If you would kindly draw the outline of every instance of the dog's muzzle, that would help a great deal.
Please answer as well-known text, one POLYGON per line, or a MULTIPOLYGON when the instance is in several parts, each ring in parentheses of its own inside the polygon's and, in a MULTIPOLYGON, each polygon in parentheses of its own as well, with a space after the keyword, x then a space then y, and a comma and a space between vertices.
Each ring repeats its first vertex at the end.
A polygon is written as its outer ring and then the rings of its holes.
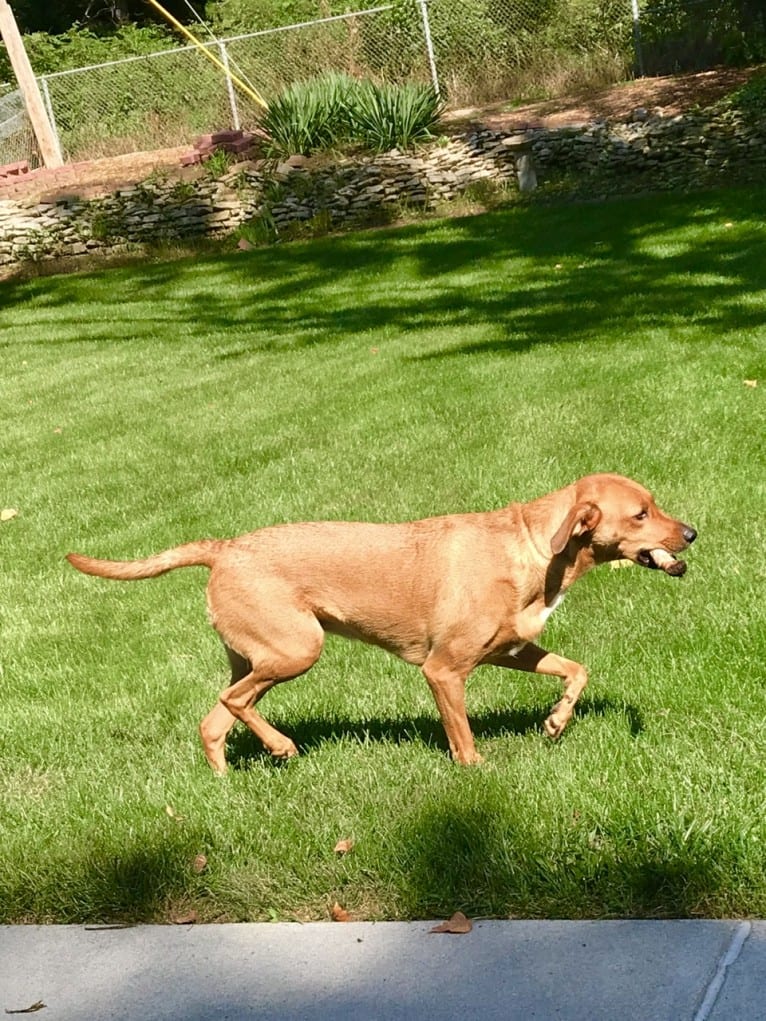
MULTIPOLYGON (((686 572, 687 566, 685 561, 677 559, 674 555, 664 548, 656 548, 649 550, 642 550, 637 557, 637 562, 643 566, 654 569, 660 569, 670 576, 680 577, 686 572)), ((686 546, 690 545, 697 537, 696 530, 690 526, 684 525, 682 529, 682 535, 686 546)))

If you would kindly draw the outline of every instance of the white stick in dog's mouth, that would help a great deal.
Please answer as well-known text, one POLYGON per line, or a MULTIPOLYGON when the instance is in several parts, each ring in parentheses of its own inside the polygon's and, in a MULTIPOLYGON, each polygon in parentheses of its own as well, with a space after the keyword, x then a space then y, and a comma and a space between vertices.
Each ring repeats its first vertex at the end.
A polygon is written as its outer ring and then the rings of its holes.
POLYGON ((648 552, 646 559, 650 562, 647 566, 655 566, 671 576, 681 576, 685 573, 687 566, 685 562, 677 559, 671 554, 663 548, 656 548, 648 552))

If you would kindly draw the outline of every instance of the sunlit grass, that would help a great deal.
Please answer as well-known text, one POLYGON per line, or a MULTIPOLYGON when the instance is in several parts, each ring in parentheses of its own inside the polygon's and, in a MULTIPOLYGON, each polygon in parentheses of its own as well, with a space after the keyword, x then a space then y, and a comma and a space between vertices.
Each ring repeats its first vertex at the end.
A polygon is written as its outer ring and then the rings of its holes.
POLYGON ((766 239, 760 193, 747 191, 572 207, 525 209, 255 251, 5 284, 0 294, 2 481, 0 507, 19 511, 0 526, 3 590, 0 599, 0 921, 166 920, 193 909, 200 919, 324 918, 335 899, 361 918, 403 918, 450 913, 562 917, 764 914, 766 907, 762 661, 764 649, 764 339, 766 239), (232 535, 278 521, 330 518, 388 520, 491 507, 541 494, 591 470, 617 470, 646 482, 663 506, 700 529, 686 578, 678 583, 655 572, 601 569, 580 582, 548 625, 542 644, 588 665, 592 680, 570 729, 555 747, 542 736, 541 724, 559 689, 553 681, 483 668, 469 682, 468 709, 486 766, 465 770, 450 764, 432 698, 417 671, 373 649, 333 640, 310 675, 268 694, 263 712, 298 742, 303 755, 286 765, 274 764, 241 728, 231 736, 227 779, 210 775, 195 728, 228 680, 223 653, 205 618, 203 569, 179 572, 153 582, 120 585, 77 576, 62 560, 68 550, 128 559, 204 535, 232 535), (339 858, 332 849, 342 836, 355 839, 354 851, 339 858), (191 863, 201 852, 209 864, 198 874, 191 863))

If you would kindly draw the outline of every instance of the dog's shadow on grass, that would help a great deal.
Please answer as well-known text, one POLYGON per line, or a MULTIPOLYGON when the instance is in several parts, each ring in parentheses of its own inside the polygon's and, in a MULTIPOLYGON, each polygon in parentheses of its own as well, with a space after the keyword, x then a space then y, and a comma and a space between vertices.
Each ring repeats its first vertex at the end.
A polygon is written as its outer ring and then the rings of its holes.
MULTIPOLYGON (((294 740, 302 755, 329 743, 349 739, 360 743, 385 742, 398 745, 415 742, 446 752, 449 746, 441 723, 437 716, 420 715, 412 718, 376 718, 365 720, 346 718, 329 718, 315 717, 297 722, 286 722, 275 716, 269 717, 271 723, 294 740)), ((506 735, 520 736, 532 732, 543 734, 543 723, 549 710, 523 707, 491 710, 468 716, 474 736, 479 740, 496 739, 506 735)), ((579 704, 570 726, 576 726, 578 718, 595 716, 608 718, 618 715, 625 719, 631 736, 636 737, 644 730, 642 714, 635 706, 601 698, 584 700, 579 704)), ((283 760, 273 759, 251 732, 244 727, 238 726, 231 733, 227 742, 227 759, 232 769, 246 769, 254 760, 271 761, 278 767, 283 760)), ((567 730, 561 739, 566 740, 567 730)))

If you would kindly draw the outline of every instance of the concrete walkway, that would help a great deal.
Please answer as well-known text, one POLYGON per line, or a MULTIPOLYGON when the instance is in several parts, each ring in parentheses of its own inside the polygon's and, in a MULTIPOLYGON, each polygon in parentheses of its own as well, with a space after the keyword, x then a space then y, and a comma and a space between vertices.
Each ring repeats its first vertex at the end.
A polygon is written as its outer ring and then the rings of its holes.
POLYGON ((253 924, 206 926, 140 926, 122 929, 90 929, 74 926, 0 926, 0 1015, 40 1004, 40 1021, 165 1021, 241 1021, 258 1018, 291 1021, 401 1021, 418 1018, 439 1021, 482 1019, 564 1019, 576 1021, 766 1021, 766 922, 706 921, 604 921, 586 922, 484 921, 464 935, 430 934, 433 923, 373 923, 253 924))

